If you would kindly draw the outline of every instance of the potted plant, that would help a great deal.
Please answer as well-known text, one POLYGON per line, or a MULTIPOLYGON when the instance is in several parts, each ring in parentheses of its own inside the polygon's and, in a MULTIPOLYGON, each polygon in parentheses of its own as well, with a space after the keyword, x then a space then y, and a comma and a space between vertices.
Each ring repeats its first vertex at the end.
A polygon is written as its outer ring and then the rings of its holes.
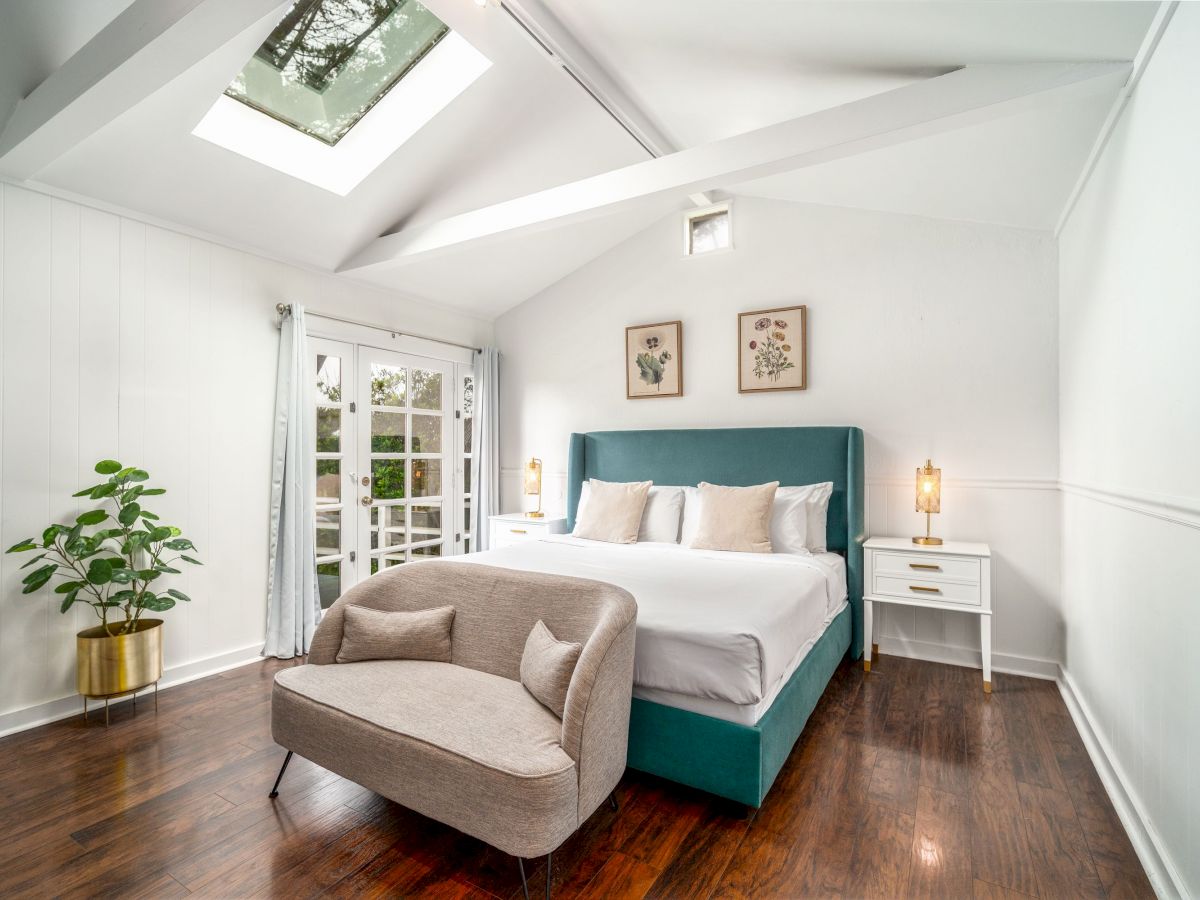
POLYGON ((77 633, 77 690, 87 698, 108 698, 133 692, 158 681, 163 671, 161 619, 143 617, 144 612, 163 612, 190 598, 177 589, 160 587, 162 577, 180 573, 177 562, 199 565, 200 561, 185 553, 195 547, 176 527, 160 524, 158 516, 141 505, 145 498, 166 493, 162 488, 147 487, 148 472, 110 460, 101 460, 94 470, 108 479, 72 495, 102 501, 102 505, 77 516, 73 524, 49 524, 39 539, 28 538, 8 549, 8 553, 39 551, 22 568, 35 567, 23 580, 23 594, 34 593, 57 577, 62 579, 53 589, 63 596, 59 611, 66 613, 77 601, 90 604, 101 624, 77 633))

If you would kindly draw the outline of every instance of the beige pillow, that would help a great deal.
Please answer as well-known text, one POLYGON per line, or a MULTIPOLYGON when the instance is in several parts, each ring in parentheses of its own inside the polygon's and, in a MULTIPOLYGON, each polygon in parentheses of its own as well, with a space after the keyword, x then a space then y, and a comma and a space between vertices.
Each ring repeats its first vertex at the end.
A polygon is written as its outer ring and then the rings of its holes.
POLYGON ((580 538, 613 543, 633 543, 637 541, 642 516, 652 481, 613 483, 590 478, 588 503, 580 509, 573 535, 580 538))
POLYGON ((351 605, 344 609, 342 641, 336 657, 336 663, 386 659, 407 659, 451 662, 451 630, 456 608, 452 606, 409 612, 403 611, 389 612, 351 605))
POLYGON ((520 665, 520 678, 522 683, 536 699, 562 719, 564 712, 565 702, 572 675, 582 649, 582 644, 557 640, 540 619, 534 626, 527 639, 520 665))
POLYGON ((691 544, 692 548, 714 550, 771 553, 770 528, 772 507, 779 481, 747 487, 728 487, 701 482, 698 487, 700 503, 700 521, 696 536, 691 544))

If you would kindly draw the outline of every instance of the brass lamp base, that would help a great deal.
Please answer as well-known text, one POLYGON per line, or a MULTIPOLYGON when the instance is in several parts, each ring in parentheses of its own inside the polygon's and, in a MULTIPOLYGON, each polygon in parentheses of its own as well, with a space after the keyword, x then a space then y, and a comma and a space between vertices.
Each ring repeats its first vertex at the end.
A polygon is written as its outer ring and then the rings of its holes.
POLYGON ((913 537, 912 540, 914 544, 923 545, 943 545, 943 539, 936 537, 925 536, 923 537, 913 537))
POLYGON ((526 512, 526 516, 530 518, 541 518, 545 516, 545 513, 539 510, 526 512))

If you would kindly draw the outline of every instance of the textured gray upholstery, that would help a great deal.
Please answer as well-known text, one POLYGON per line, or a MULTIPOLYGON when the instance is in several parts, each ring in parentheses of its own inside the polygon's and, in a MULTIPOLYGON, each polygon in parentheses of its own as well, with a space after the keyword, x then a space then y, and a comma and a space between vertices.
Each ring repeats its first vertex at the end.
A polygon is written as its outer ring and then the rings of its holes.
POLYGON ((601 582, 432 560, 389 569, 348 591, 328 610, 313 639, 307 665, 278 672, 273 694, 272 729, 277 743, 383 795, 517 856, 532 857, 552 851, 586 819, 613 789, 624 771, 632 684, 636 605, 627 591, 601 582), (410 660, 391 660, 335 664, 347 605, 387 611, 409 611, 454 606, 450 663, 410 660), (562 722, 520 685, 520 663, 528 634, 540 618, 558 639, 583 645, 568 689, 562 722))

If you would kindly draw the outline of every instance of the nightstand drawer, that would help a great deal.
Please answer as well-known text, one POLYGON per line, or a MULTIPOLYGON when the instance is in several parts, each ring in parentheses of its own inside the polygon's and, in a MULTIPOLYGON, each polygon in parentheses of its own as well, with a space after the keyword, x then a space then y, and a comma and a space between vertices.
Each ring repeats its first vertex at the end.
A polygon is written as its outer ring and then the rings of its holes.
POLYGON ((548 532, 544 527, 504 522, 495 522, 493 530, 493 547, 501 547, 541 538, 548 532))
POLYGON ((980 563, 978 559, 963 557, 945 557, 927 553, 896 553, 874 552, 874 567, 876 575, 894 575, 901 578, 915 578, 938 581, 945 579, 951 579, 976 582, 980 581, 980 563))
POLYGON ((904 576, 900 577, 877 574, 874 579, 873 593, 882 595, 952 604, 978 606, 982 604, 980 584, 961 583, 946 581, 938 581, 920 576, 904 576))

